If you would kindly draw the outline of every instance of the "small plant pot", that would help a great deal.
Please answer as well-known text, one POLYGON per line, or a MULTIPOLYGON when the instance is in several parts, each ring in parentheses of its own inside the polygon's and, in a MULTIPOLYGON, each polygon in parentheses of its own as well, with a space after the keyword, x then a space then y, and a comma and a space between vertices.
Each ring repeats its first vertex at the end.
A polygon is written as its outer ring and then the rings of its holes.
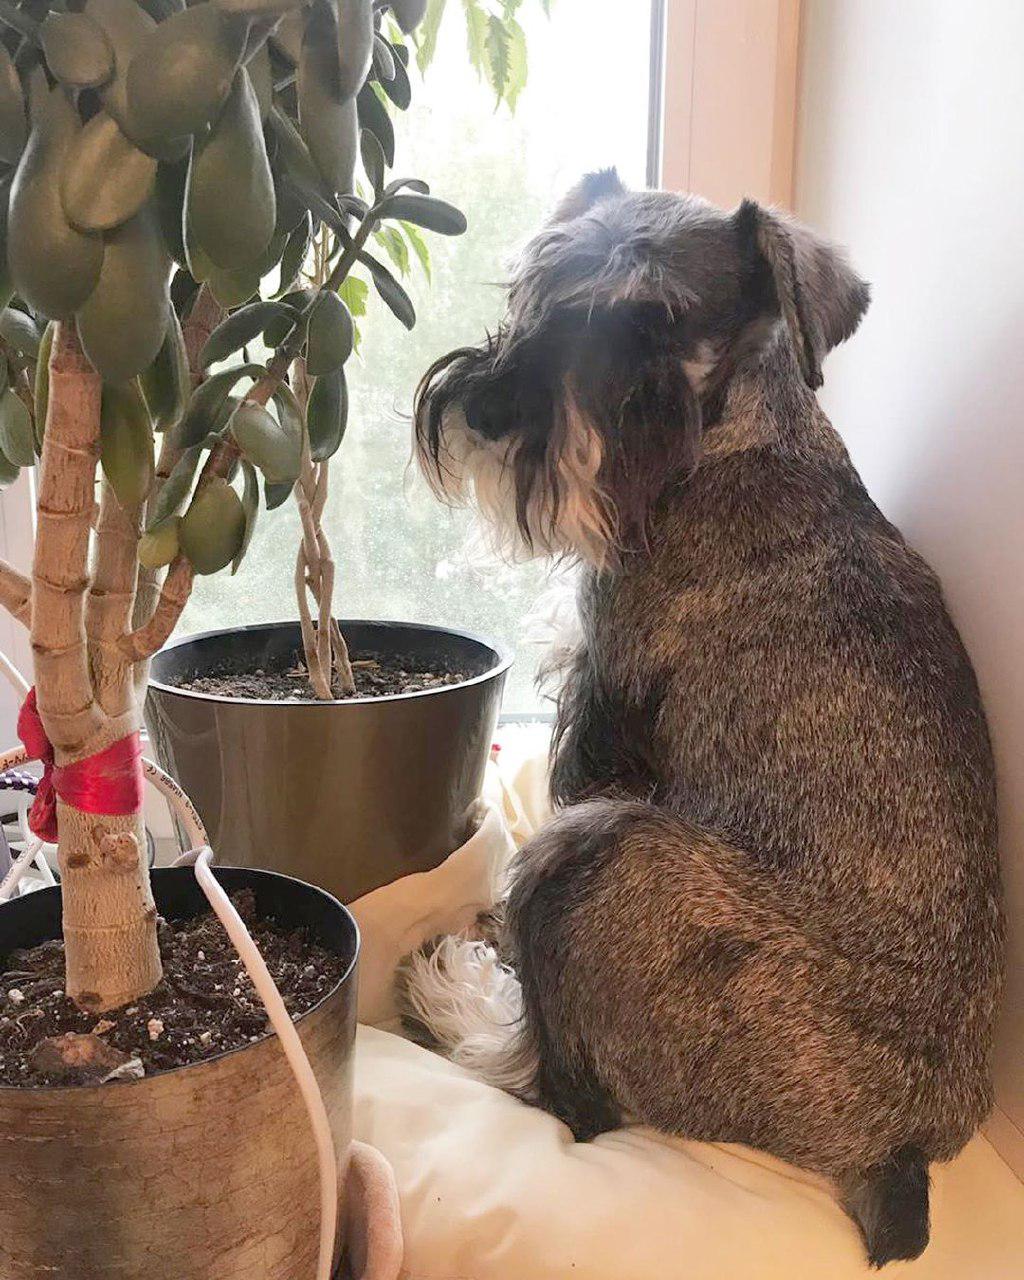
POLYGON ((192 799, 207 828, 217 859, 227 864, 267 866, 320 885, 347 903, 406 874, 432 869, 464 840, 469 808, 480 793, 510 660, 496 647, 469 635, 437 628, 386 622, 341 622, 352 654, 376 652, 444 662, 477 674, 459 683, 413 693, 332 701, 266 701, 193 692, 179 686, 201 675, 273 667, 302 651, 298 624, 271 624, 205 633, 171 642, 153 661, 146 720, 159 760, 192 799))
MULTIPOLYGON (((313 1280, 316 1274, 320 1209, 317 1153, 304 1105, 276 1036, 207 1061, 132 1082, 72 1087, 0 1088, 0 1277, 9 1280, 207 1280, 313 1280)), ((216 874, 229 892, 252 888, 258 910, 290 925, 306 925, 320 942, 349 961, 344 978, 297 1026, 326 1102, 344 1187, 351 1140, 352 1068, 355 1028, 358 932, 352 917, 336 900, 312 886, 268 872, 223 867, 216 874)), ((0 906, 0 962, 13 950, 60 937, 60 890, 52 887, 0 906)), ((155 870, 152 883, 158 908, 167 918, 187 918, 208 908, 191 868, 155 870)))

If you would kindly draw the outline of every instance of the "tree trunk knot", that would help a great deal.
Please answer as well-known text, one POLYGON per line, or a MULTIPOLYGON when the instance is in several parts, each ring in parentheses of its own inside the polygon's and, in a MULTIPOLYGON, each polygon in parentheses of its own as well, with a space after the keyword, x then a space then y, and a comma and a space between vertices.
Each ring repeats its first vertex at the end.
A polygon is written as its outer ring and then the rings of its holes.
POLYGON ((136 869, 139 865, 139 843, 135 834, 129 831, 116 831, 103 834, 100 841, 100 849, 103 860, 111 863, 116 867, 127 871, 136 869))

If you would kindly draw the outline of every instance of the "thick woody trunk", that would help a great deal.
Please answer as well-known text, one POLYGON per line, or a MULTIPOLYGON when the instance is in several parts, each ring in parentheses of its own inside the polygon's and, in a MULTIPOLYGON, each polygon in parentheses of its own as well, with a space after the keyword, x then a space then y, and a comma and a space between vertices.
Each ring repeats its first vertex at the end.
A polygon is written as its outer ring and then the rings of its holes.
POLYGON ((120 1007, 148 993, 160 980, 162 971, 156 936, 156 917, 145 859, 145 842, 141 811, 125 817, 95 817, 58 802, 59 860, 62 879, 63 927, 66 950, 66 991, 82 1008, 97 1012, 120 1007))
MULTIPOLYGON (((97 524, 94 563, 90 566, 99 434, 101 381, 82 354, 73 326, 60 325, 51 357, 49 409, 40 467, 35 554, 32 577, 32 637, 38 709, 59 766, 88 757, 140 727, 131 663, 117 647, 133 613, 138 511, 123 511, 105 485, 97 524)), ((83 1007, 97 1012, 123 1005, 151 990, 161 978, 154 906, 147 872, 141 812, 111 818, 87 814, 59 801, 57 808, 68 995, 83 1007)))

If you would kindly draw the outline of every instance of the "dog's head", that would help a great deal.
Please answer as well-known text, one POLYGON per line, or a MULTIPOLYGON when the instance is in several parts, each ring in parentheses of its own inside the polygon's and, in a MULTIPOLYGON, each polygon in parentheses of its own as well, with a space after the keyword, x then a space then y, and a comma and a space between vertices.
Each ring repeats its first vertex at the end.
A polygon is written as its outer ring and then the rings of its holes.
POLYGON ((471 496, 496 529, 534 554, 574 554, 600 567, 644 541, 651 509, 670 478, 688 475, 697 464, 703 423, 734 374, 759 358, 780 333, 792 344, 798 369, 810 387, 820 386, 823 355, 853 332, 868 302, 868 290, 834 247, 791 219, 746 200, 730 215, 693 196, 627 191, 613 170, 587 176, 526 247, 509 286, 507 314, 498 332, 479 347, 458 349, 433 364, 418 389, 415 428, 419 461, 438 493, 455 502, 471 496))

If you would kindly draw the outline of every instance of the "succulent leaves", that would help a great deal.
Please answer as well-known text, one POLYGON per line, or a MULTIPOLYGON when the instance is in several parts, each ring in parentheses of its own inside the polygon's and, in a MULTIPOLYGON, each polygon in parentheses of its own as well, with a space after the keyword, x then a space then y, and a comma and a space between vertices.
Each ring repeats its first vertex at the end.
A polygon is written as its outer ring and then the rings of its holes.
POLYGON ((135 0, 86 0, 84 13, 104 34, 113 53, 113 71, 109 79, 99 90, 99 97, 106 111, 115 118, 123 129, 127 128, 128 107, 127 102, 127 81, 129 68, 138 49, 156 26, 156 20, 135 0))
POLYGON ((162 520, 145 531, 141 536, 138 547, 138 557, 141 564, 148 569, 157 570, 170 564, 178 556, 180 544, 178 532, 181 520, 179 516, 173 515, 162 520))
POLYGON ((66 218, 73 227, 84 232, 101 232, 116 229, 141 209, 153 193, 157 167, 156 159, 137 148, 122 132, 115 119, 101 109, 80 131, 65 160, 61 175, 61 199, 66 218))
POLYGON ((152 503, 147 515, 147 532, 154 530, 166 520, 178 516, 184 507, 191 491, 202 452, 198 445, 183 451, 152 503))
POLYGON ((118 384, 105 384, 102 392, 100 451, 100 459, 103 472, 119 501, 125 508, 135 508, 145 500, 151 487, 154 474, 153 437, 147 406, 137 382, 118 384))
POLYGON ((127 77, 127 121, 130 132, 139 139, 165 144, 175 139, 196 134, 212 124, 229 97, 247 43, 249 23, 244 16, 226 13, 219 5, 207 2, 176 12, 155 27, 140 44, 131 61, 127 77))
POLYGON ((371 285, 405 326, 416 322, 412 302, 400 281, 416 258, 429 273, 429 252, 420 231, 461 235, 466 218, 417 179, 390 180, 396 146, 393 115, 411 105, 410 48, 402 40, 425 16, 426 0, 129 0, 2 0, 6 35, 0 43, 0 486, 32 462, 42 445, 49 393, 49 355, 57 322, 75 323, 85 354, 103 378, 100 461, 106 481, 125 507, 147 506, 139 560, 154 570, 184 555, 198 574, 238 566, 250 541, 261 497, 269 510, 288 499, 306 455, 317 464, 330 458, 342 442, 348 419, 347 363, 355 351, 371 285), (201 286, 227 311, 190 371, 182 326, 201 286), (154 432, 163 432, 174 467, 155 483, 154 432), (300 399, 288 382, 289 368, 303 359, 308 399, 300 399), (365 251, 371 240, 387 254, 392 271, 365 251), (219 465, 203 464, 218 449, 219 465))
POLYGON ((24 400, 8 385, 0 396, 0 457, 10 466, 17 468, 30 465, 34 462, 34 440, 32 419, 24 400))
MULTIPOLYGON (((245 68, 238 71, 219 117, 202 140, 194 141, 188 176, 185 215, 189 235, 216 267, 232 270, 242 269, 260 260, 270 244, 276 224, 276 198, 255 92, 245 68)), ((190 16, 208 5, 187 11, 190 16)))
POLYGON ((224 478, 214 476, 208 484, 197 492, 178 527, 178 538, 180 549, 187 557, 196 573, 204 575, 214 573, 232 563, 242 550, 246 537, 247 523, 242 501, 236 492, 224 478))
POLYGON ((22 86, 12 58, 5 45, 0 44, 0 162, 6 165, 16 165, 27 140, 28 126, 26 110, 22 86))
POLYGON ((337 0, 337 33, 339 74, 338 91, 343 98, 348 99, 358 93, 366 81, 371 66, 374 40, 373 0, 337 0))
POLYGON ((64 211, 60 190, 65 163, 83 129, 78 114, 60 86, 55 86, 38 105, 24 151, 16 168, 10 194, 7 234, 7 262, 17 291, 29 305, 50 318, 62 319, 74 313, 89 297, 98 285, 104 254, 104 241, 73 228, 64 211))
POLYGON ((336 15, 329 0, 313 0, 306 24, 297 72, 299 115, 302 136, 323 181, 329 191, 336 193, 351 192, 354 186, 358 138, 358 118, 354 95, 343 93, 342 69, 338 54, 338 32, 336 15))
POLYGON ((42 24, 39 33, 42 49, 51 72, 64 85, 76 89, 98 88, 110 81, 114 72, 114 50, 102 27, 84 13, 51 12, 42 24))
POLYGON ((352 352, 354 344, 354 327, 352 317, 344 301, 336 293, 323 289, 313 304, 308 323, 306 354, 306 367, 309 374, 315 376, 331 373, 340 368, 348 359, 352 352))
POLYGON ((77 311, 78 334, 86 355, 107 382, 124 382, 139 375, 153 362, 163 343, 167 326, 169 299, 170 259, 160 233, 158 220, 151 205, 146 206, 106 238, 100 274, 95 288, 77 311))
POLYGON ((257 471, 250 461, 243 458, 241 465, 243 480, 241 499, 244 523, 242 539, 231 561, 231 573, 235 574, 240 566, 247 550, 254 531, 259 508, 259 484, 257 471))
POLYGON ((343 367, 317 378, 310 396, 307 413, 307 426, 310 448, 310 455, 313 462, 322 462, 331 458, 341 445, 347 425, 348 409, 347 385, 343 367))
POLYGON ((299 476, 303 441, 301 417, 298 421, 283 414, 279 423, 264 406, 244 400, 232 413, 228 423, 228 427, 243 458, 259 468, 269 483, 294 482, 299 476))
POLYGON ((399 25, 403 32, 409 33, 421 22, 425 15, 428 7, 427 0, 392 0, 391 8, 399 25))
POLYGON ((173 426, 183 416, 190 394, 190 373, 183 335, 174 307, 170 304, 163 343, 149 367, 140 375, 140 384, 155 431, 162 432, 173 426))

